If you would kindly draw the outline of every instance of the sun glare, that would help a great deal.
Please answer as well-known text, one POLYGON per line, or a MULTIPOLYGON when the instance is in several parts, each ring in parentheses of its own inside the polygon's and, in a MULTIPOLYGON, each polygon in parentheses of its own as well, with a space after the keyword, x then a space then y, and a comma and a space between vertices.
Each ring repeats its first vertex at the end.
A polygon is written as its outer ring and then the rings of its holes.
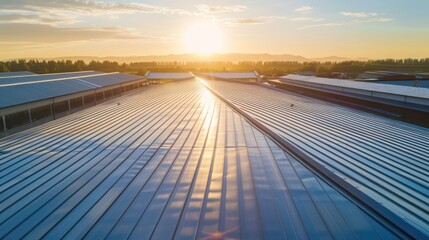
POLYGON ((222 51, 223 45, 223 36, 222 32, 219 28, 216 23, 201 23, 191 27, 185 32, 184 36, 184 40, 186 51, 190 53, 205 54, 209 54, 218 52, 222 51))

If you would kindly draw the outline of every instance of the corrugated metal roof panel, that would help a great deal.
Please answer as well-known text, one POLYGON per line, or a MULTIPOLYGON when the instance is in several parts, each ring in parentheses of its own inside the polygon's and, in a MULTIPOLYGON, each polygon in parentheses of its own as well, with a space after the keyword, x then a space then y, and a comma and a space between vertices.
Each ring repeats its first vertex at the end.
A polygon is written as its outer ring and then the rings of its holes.
MULTIPOLYGON (((414 87, 414 86, 416 83, 416 81, 414 80, 395 80, 391 81, 387 80, 377 80, 372 82, 382 84, 394 85, 405 86, 414 87)), ((429 80, 417 80, 417 85, 416 87, 423 88, 429 88, 429 80)))
POLYGON ((62 75, 55 75, 55 78, 51 77, 39 79, 39 78, 30 81, 19 83, 0 83, 0 108, 12 106, 26 103, 65 95, 93 89, 140 79, 143 78, 140 76, 127 74, 113 73, 101 73, 91 72, 92 75, 74 76, 73 77, 66 74, 62 75))
POLYGON ((213 88, 233 103, 252 116, 283 138, 306 153, 335 174, 343 178, 352 185, 386 207, 412 225, 421 230, 424 234, 429 235, 429 210, 428 206, 429 192, 429 180, 428 176, 429 168, 429 132, 427 128, 417 126, 371 114, 351 109, 290 93, 276 91, 258 86, 224 82, 217 82, 207 81, 213 88))
POLYGON ((22 85, 10 87, 0 87, 0 108, 2 108, 17 105, 41 100, 60 96, 74 93, 88 90, 97 88, 95 86, 91 86, 77 80, 72 81, 50 82, 44 83, 40 83, 36 85, 22 85))
POLYGON ((16 76, 30 76, 39 75, 31 72, 25 71, 20 71, 18 72, 0 72, 0 81, 2 81, 2 79, 3 79, 16 76))
POLYGON ((71 78, 83 76, 87 76, 100 74, 104 74, 103 72, 93 71, 83 71, 79 72, 60 73, 44 74, 27 75, 17 76, 12 76, 0 79, 0 84, 9 84, 27 82, 33 82, 40 81, 57 79, 66 78, 71 78))
POLYGON ((0 196, 0 239, 32 238, 115 239, 185 239, 193 238, 294 239, 316 238, 357 239, 395 239, 402 237, 380 223, 384 222, 368 214, 359 206, 320 178, 250 124, 196 81, 155 86, 141 93, 121 98, 121 104, 103 104, 29 130, 0 141, 0 188, 2 192, 0 196))
POLYGON ((190 73, 188 72, 148 72, 146 76, 146 78, 151 79, 187 79, 195 77, 190 73))
POLYGON ((407 96, 421 98, 429 99, 429 89, 423 88, 419 88, 404 86, 400 86, 381 84, 369 82, 362 82, 347 80, 332 79, 326 78, 303 76, 290 74, 279 78, 287 80, 288 79, 292 80, 317 84, 322 84, 340 87, 358 89, 377 92, 407 96))

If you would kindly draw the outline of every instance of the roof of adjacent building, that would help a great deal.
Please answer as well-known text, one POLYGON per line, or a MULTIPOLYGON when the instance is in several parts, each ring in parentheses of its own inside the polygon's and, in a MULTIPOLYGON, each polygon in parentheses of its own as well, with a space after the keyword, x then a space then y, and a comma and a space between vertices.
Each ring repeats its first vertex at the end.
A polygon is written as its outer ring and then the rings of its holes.
POLYGON ((254 79, 258 78, 258 76, 257 72, 253 71, 251 72, 202 72, 198 74, 200 74, 207 77, 211 77, 223 79, 254 79))
POLYGON ((419 79, 429 80, 429 73, 416 73, 416 77, 419 79))
MULTIPOLYGON (((160 85, 122 97, 120 105, 105 103, 9 137, 0 141, 0 211, 0 239, 40 238, 105 239, 169 239, 210 238, 277 239, 285 238, 298 239, 318 238, 329 239, 395 239, 404 237, 382 219, 366 211, 364 207, 331 185, 253 126, 196 80, 160 85)), ((318 111, 333 110, 332 115, 338 115, 338 129, 331 129, 332 134, 341 130, 343 108, 334 109, 305 99, 305 103, 296 103, 300 113, 307 115, 321 107, 318 111)), ((396 127, 367 115, 360 117, 352 111, 352 119, 369 121, 390 134, 396 127)), ((423 138, 421 130, 408 125, 397 124, 402 138, 409 130, 423 138)), ((329 151, 316 144, 306 147, 314 154, 323 156, 329 151)), ((394 149, 388 150, 402 157, 410 168, 414 160, 408 160, 394 149)), ((300 126, 316 137, 312 125, 300 126)), ((279 123, 278 114, 271 112, 274 124, 279 123)), ((374 143, 374 148, 388 140, 379 136, 380 144, 374 143)), ((358 126, 351 138, 363 130, 358 126)), ((238 98, 246 98, 246 94, 239 91, 238 98)), ((404 140, 403 147, 410 151, 408 143, 404 140)), ((283 103, 277 95, 273 100, 283 103)), ((290 120, 287 125, 294 126, 290 120)))
POLYGON ((280 80, 291 80, 304 83, 302 84, 308 83, 326 85, 347 88, 362 90, 377 92, 382 93, 392 94, 404 96, 429 99, 429 89, 423 88, 419 88, 404 86, 400 86, 390 85, 368 82, 362 82, 349 80, 345 80, 325 78, 308 76, 303 76, 290 74, 280 78, 280 80))
POLYGON ((344 179, 346 183, 388 209, 395 217, 403 220, 425 236, 429 236, 429 210, 428 205, 429 193, 428 189, 429 183, 428 173, 429 169, 429 132, 426 128, 371 114, 287 92, 258 86, 227 82, 207 81, 210 86, 232 103, 253 117, 286 141, 292 144, 337 176, 344 179))
POLYGON ((17 85, 22 84, 28 84, 42 82, 52 81, 56 81, 72 79, 78 77, 83 77, 94 76, 102 74, 106 74, 106 73, 95 71, 81 71, 79 72, 54 73, 46 74, 23 75, 21 75, 5 77, 0 80, 0 84, 2 85, 11 84, 15 84, 17 85))
POLYGON ((118 73, 106 73, 91 71, 87 71, 83 72, 68 73, 56 74, 47 74, 22 77, 18 76, 7 78, 0 80, 0 108, 8 107, 26 103, 75 93, 126 82, 141 79, 141 76, 118 73))
POLYGON ((190 73, 188 72, 147 72, 145 76, 148 79, 162 79, 171 80, 190 79, 195 77, 190 73))
POLYGON ((20 71, 16 72, 0 72, 0 81, 4 78, 10 77, 13 76, 26 76, 37 75, 37 74, 27 71, 20 71))
POLYGON ((366 71, 365 73, 359 74, 358 79, 363 79, 367 80, 376 79, 380 79, 386 77, 395 77, 393 76, 400 77, 404 77, 415 78, 416 75, 414 74, 398 72, 384 71, 366 71))
POLYGON ((377 80, 372 82, 382 84, 394 85, 403 86, 415 87, 413 86, 416 85, 416 87, 423 88, 429 88, 429 80, 417 80, 417 83, 416 80, 377 80))

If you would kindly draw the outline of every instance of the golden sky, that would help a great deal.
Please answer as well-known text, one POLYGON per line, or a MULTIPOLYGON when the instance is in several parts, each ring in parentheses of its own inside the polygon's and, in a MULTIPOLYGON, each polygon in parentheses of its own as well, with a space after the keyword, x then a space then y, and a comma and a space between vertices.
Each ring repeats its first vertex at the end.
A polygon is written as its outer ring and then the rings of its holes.
POLYGON ((59 1, 45 0, 0 0, 0 59, 31 57, 92 56, 125 56, 179 54, 184 53, 256 53, 289 54, 313 57, 339 56, 353 58, 420 58, 429 57, 429 26, 429 16, 426 12, 429 7, 429 1, 425 0, 404 1, 400 0, 379 1, 367 0, 356 1, 334 0, 325 1, 313 0, 291 0, 205 1, 183 0, 170 1, 164 0, 155 1, 123 0, 108 1, 90 0, 63 0, 59 1))

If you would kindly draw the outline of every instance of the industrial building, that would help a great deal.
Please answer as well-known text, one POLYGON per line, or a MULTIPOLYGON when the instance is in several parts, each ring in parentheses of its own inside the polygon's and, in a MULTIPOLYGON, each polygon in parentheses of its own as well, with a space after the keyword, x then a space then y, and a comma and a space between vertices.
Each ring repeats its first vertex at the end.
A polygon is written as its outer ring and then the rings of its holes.
MULTIPOLYGON (((216 74, 219 78, 204 77, 197 73, 148 73, 143 80, 133 75, 114 75, 111 79, 121 79, 123 84, 150 82, 168 84, 154 84, 147 88, 139 88, 126 94, 119 94, 114 101, 107 101, 0 139, 0 239, 61 239, 282 239, 425 239, 429 237, 428 179, 429 161, 429 133, 428 128, 316 98, 288 86, 304 84, 279 80, 269 85, 237 80, 236 74, 216 74)), ((95 80, 110 76, 97 71, 73 77, 85 81, 85 86, 93 84, 102 85, 95 80)), ((70 76, 52 77, 53 82, 67 83, 70 76)), ((15 80, 11 79, 7 84, 17 87, 15 80)), ((412 104, 425 107, 424 100, 412 104)), ((325 89, 320 83, 318 89, 325 89)))
POLYGON ((93 71, 85 71, 81 72, 52 74, 43 74, 39 75, 26 72, 12 73, 0 75, 0 138, 26 129, 64 116, 80 110, 120 96, 132 90, 147 86, 147 80, 140 76, 118 73, 105 73, 93 71))
POLYGON ((393 85, 406 86, 422 88, 429 88, 429 73, 403 73, 383 71, 369 71, 359 75, 356 80, 359 81, 371 82, 375 83, 393 85))
POLYGON ((425 88, 418 88, 406 86, 399 86, 369 82, 363 82, 348 80, 331 79, 318 77, 289 74, 276 80, 270 80, 269 83, 279 88, 297 92, 312 97, 354 108, 361 110, 367 111, 400 120, 424 126, 429 127, 429 89, 425 88))
POLYGON ((392 219, 394 214, 398 214, 398 225, 417 231, 429 232, 428 184, 429 134, 428 128, 418 126, 359 111, 295 94, 254 85, 247 85, 224 82, 208 82, 210 87, 245 114, 267 129, 288 147, 298 152, 307 161, 321 171, 326 170, 325 176, 349 189, 351 194, 364 195, 370 197, 370 203, 379 213, 383 212, 392 219))

